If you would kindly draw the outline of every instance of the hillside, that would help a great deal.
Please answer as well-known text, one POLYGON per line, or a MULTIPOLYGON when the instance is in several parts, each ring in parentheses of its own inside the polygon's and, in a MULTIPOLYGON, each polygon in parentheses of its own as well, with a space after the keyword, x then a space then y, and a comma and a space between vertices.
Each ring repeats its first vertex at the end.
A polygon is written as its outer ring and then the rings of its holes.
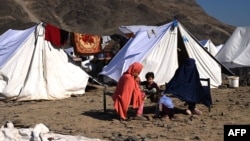
POLYGON ((199 40, 207 39, 210 38, 216 44, 224 43, 232 33, 235 27, 225 24, 206 14, 204 10, 193 0, 186 1, 186 0, 141 0, 76 0, 72 1, 66 0, 21 0, 0 0, 0 34, 11 28, 14 29, 24 29, 42 21, 46 23, 50 23, 70 32, 77 32, 101 35, 110 35, 118 32, 118 26, 123 25, 160 25, 172 21, 175 15, 181 23, 199 40))

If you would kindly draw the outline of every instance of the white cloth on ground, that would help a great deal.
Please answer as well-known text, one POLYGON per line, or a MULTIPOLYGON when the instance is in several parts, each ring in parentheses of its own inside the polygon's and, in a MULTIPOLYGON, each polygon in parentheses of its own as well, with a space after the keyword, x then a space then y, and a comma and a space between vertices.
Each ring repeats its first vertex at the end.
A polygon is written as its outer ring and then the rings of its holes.
POLYGON ((49 129, 43 124, 42 123, 38 124, 33 128, 23 128, 19 129, 15 128, 12 122, 8 122, 0 128, 0 141, 49 141, 50 139, 58 141, 103 141, 100 139, 88 138, 83 136, 79 136, 65 135, 57 134, 49 131, 49 129))

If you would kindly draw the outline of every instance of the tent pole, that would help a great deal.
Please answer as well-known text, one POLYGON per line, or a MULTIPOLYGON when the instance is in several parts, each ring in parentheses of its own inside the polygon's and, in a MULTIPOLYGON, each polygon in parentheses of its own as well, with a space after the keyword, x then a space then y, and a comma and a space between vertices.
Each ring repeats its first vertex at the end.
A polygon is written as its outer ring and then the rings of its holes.
POLYGON ((103 98, 103 103, 104 113, 106 113, 106 91, 107 87, 104 85, 103 98))

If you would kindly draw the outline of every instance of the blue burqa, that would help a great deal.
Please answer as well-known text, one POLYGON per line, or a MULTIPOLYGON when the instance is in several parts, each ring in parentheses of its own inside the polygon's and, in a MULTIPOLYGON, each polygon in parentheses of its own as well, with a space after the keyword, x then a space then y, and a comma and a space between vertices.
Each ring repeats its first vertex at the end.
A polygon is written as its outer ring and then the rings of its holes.
POLYGON ((166 86, 165 93, 173 94, 175 96, 181 100, 182 100, 189 103, 201 103, 209 107, 212 103, 212 101, 210 91, 207 90, 210 89, 210 86, 206 87, 201 84, 199 75, 195 62, 195 60, 191 58, 187 58, 189 59, 186 59, 184 64, 179 67, 172 78, 166 86))

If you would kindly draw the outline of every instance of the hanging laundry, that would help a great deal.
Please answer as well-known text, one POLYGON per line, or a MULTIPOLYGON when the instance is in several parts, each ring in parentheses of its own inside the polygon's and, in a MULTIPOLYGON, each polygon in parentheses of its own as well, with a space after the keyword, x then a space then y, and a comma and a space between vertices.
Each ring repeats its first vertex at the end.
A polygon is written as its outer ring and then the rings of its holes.
POLYGON ((72 45, 74 48, 76 56, 77 55, 92 55, 100 53, 102 51, 101 44, 101 37, 96 35, 83 34, 79 33, 72 33, 72 45))
POLYGON ((50 24, 46 24, 45 31, 45 40, 50 41, 52 45, 57 46, 55 47, 60 47, 64 45, 64 43, 65 45, 68 39, 69 34, 70 33, 66 31, 55 26, 50 24))
POLYGON ((107 43, 112 40, 110 36, 102 36, 101 38, 103 39, 101 39, 102 41, 101 45, 102 47, 103 50, 105 46, 109 44, 107 43))

